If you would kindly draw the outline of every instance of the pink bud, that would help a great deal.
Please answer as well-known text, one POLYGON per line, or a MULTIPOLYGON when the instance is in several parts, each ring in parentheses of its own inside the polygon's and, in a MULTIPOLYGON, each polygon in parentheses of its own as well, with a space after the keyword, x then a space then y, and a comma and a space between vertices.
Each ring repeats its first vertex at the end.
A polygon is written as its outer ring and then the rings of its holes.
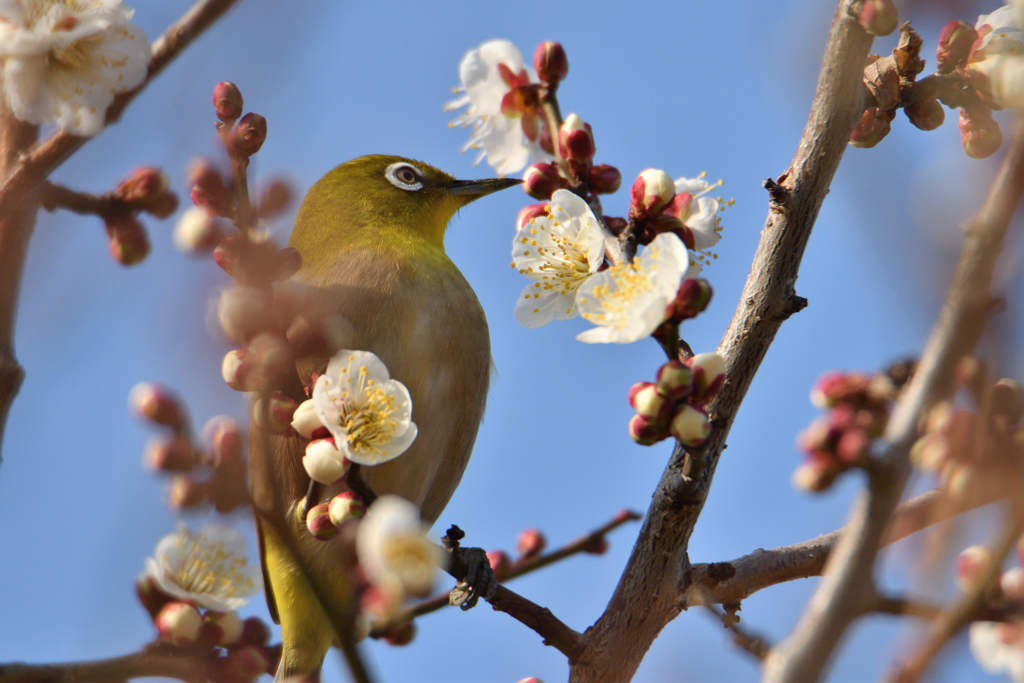
POLYGON ((242 633, 240 637, 240 642, 257 646, 262 646, 269 642, 271 635, 269 628, 259 617, 249 617, 244 620, 242 633))
POLYGON ((279 391, 275 391, 271 395, 268 408, 266 411, 269 417, 269 425, 263 425, 263 419, 264 411, 262 398, 255 400, 253 406, 253 417, 256 423, 261 426, 267 426, 270 433, 278 435, 284 435, 291 432, 291 422, 298 406, 297 402, 279 391))
POLYGON ((157 616, 164 606, 174 600, 161 591, 153 577, 148 572, 143 572, 137 579, 135 584, 136 594, 141 604, 153 619, 157 616))
POLYGON ((938 72, 943 74, 951 72, 957 68, 963 66, 966 62, 972 46, 978 37, 977 31, 968 23, 957 20, 952 20, 945 25, 941 31, 936 52, 938 72))
POLYGON ((206 612, 202 629, 203 640, 217 646, 229 646, 239 642, 243 632, 243 622, 236 612, 211 612, 206 612))
POLYGON ((254 113, 249 113, 241 118, 233 130, 229 139, 230 152, 240 156, 249 157, 257 153, 266 139, 267 131, 266 118, 254 113))
POLYGON ((611 194, 617 192, 621 185, 622 177, 621 172, 616 167, 606 164, 600 164, 594 166, 591 170, 589 176, 589 186, 591 191, 595 194, 611 194))
POLYGON ((556 190, 562 188, 565 184, 554 164, 542 163, 536 163, 527 168, 523 176, 523 187, 525 192, 536 199, 549 199, 556 190))
POLYGON ((202 430, 208 435, 212 460, 212 466, 216 468, 241 463, 243 459, 243 437, 241 428, 235 420, 226 416, 219 416, 210 420, 202 430))
POLYGON ((545 548, 547 543, 544 534, 539 530, 535 528, 531 528, 523 531, 519 534, 518 541, 518 550, 521 556, 526 557, 533 557, 539 555, 545 548))
POLYGON ((984 576, 992 560, 991 554, 985 546, 975 545, 967 548, 961 552, 956 561, 956 569, 959 582, 963 590, 972 590, 984 576))
POLYGON ((865 110, 851 134, 849 144, 855 147, 864 148, 871 148, 878 144, 890 131, 892 121, 896 114, 896 110, 881 110, 874 107, 865 110))
POLYGON ((134 170, 131 176, 120 183, 114 191, 113 196, 123 202, 143 208, 163 196, 169 189, 170 179, 161 169, 154 167, 141 167, 134 170))
POLYGON ((534 54, 534 67, 542 84, 556 84, 567 77, 569 67, 566 53, 561 44, 556 42, 546 41, 538 46, 534 54))
POLYGON ((965 153, 972 158, 981 159, 991 156, 1002 146, 1003 138, 999 124, 993 119, 991 110, 983 105, 978 105, 969 109, 961 108, 959 122, 962 143, 965 153))
POLYGON ((682 281, 676 297, 666 313, 666 317, 668 321, 677 323, 695 317, 706 309, 714 293, 708 281, 701 278, 687 278, 682 281))
POLYGON ((363 517, 366 512, 366 507, 362 500, 355 494, 351 492, 342 492, 333 497, 328 505, 328 509, 330 520, 334 525, 339 527, 346 521, 363 517))
POLYGON ((943 107, 937 99, 928 99, 915 103, 904 108, 905 113, 913 125, 921 130, 928 131, 934 130, 941 126, 944 121, 945 115, 943 107))
POLYGON ((416 630, 415 625, 411 622, 405 622, 390 628, 384 636, 384 640, 390 645, 395 646, 402 646, 410 644, 415 639, 416 630))
POLYGON ((649 382, 637 383, 630 389, 629 396, 630 403, 639 415, 655 420, 665 418, 672 411, 673 403, 667 400, 665 396, 659 393, 657 386, 649 382))
POLYGON ((205 210, 212 215, 231 218, 234 212, 234 198, 228 190, 219 172, 205 159, 197 159, 192 164, 189 171, 188 183, 192 186, 191 197, 195 205, 205 210))
POLYGON ((269 303, 263 292, 259 288, 248 286, 235 286, 222 290, 217 307, 217 316, 223 330, 228 339, 234 342, 243 344, 248 342, 258 334, 270 328, 272 321, 268 311, 269 303))
POLYGON ((652 445, 661 441, 668 437, 669 431, 663 420, 652 419, 638 414, 632 417, 629 423, 629 429, 630 437, 637 443, 641 445, 652 445))
POLYGON ((703 411, 688 404, 684 404, 672 419, 670 426, 671 433, 684 447, 694 447, 699 446, 706 442, 711 432, 711 425, 708 416, 703 411))
POLYGON ((188 439, 177 435, 171 438, 160 436, 151 440, 147 446, 144 458, 148 468, 154 471, 177 472, 189 471, 199 463, 199 458, 188 439))
POLYGON ((306 447, 303 459, 303 466, 312 480, 325 484, 333 484, 342 478, 347 471, 350 463, 336 446, 333 438, 325 438, 311 441, 306 447))
POLYGON ((529 205, 521 209, 517 217, 516 226, 517 231, 521 230, 528 222, 537 217, 546 215, 549 210, 549 205, 544 203, 529 205))
POLYGON ((586 123, 576 114, 570 114, 564 121, 559 132, 559 151, 561 156, 573 166, 580 170, 586 170, 588 175, 592 160, 596 151, 592 130, 590 125, 586 123))
POLYGON ((298 405, 294 413, 291 424, 292 429, 302 437, 308 439, 314 439, 325 438, 329 436, 329 432, 318 416, 312 399, 309 399, 298 405))
POLYGON ((288 182, 282 179, 274 179, 264 186, 257 204, 257 213, 262 218, 271 218, 283 212, 292 202, 294 198, 294 191, 288 182))
POLYGON ((142 382, 134 386, 129 395, 129 409, 136 415, 156 423, 170 427, 175 430, 183 430, 187 425, 188 420, 186 411, 178 397, 168 389, 152 382, 142 382))
POLYGON ((841 469, 832 462, 827 460, 812 457, 805 460, 793 473, 792 480, 793 486, 803 491, 819 492, 828 488, 835 480, 841 469))
POLYGON ((206 502, 212 491, 211 485, 207 482, 195 480, 190 475, 181 474, 175 476, 171 481, 168 497, 169 506, 177 510, 186 509, 199 506, 206 502))
POLYGON ((500 582, 506 578, 511 568, 511 561, 508 555, 505 551, 498 549, 487 551, 487 557, 490 565, 495 574, 495 578, 500 582))
POLYGON ((536 677, 528 677, 520 680, 516 683, 544 683, 540 678, 536 677))
POLYGON ((127 215, 105 216, 105 225, 109 241, 109 249, 112 256, 118 263, 127 266, 134 265, 145 259, 151 249, 147 234, 142 224, 133 216, 127 215))
POLYGON ((179 199, 176 193, 172 191, 167 191, 140 207, 144 211, 158 218, 163 219, 168 218, 177 211, 179 204, 179 199))
POLYGON ((326 503, 321 503, 312 507, 308 512, 306 516, 306 524, 307 528, 312 535, 319 540, 328 540, 337 535, 338 528, 332 521, 329 512, 329 505, 326 503))
POLYGON ((631 196, 630 217, 636 220, 643 220, 653 215, 668 205, 673 199, 675 195, 675 184, 671 177, 662 170, 649 168, 640 173, 631 189, 631 196))
POLYGON ((858 17, 858 21, 864 30, 873 36, 885 36, 895 31, 899 23, 898 12, 892 0, 863 0, 858 17))
POLYGON ((724 359, 716 353, 702 353, 694 356, 686 361, 686 365, 691 369, 693 381, 693 392, 690 396, 689 400, 702 405, 711 401, 717 394, 724 384, 726 377, 724 359))
POLYGON ((227 353, 222 363, 222 376, 229 386, 237 391, 250 391, 255 390, 255 386, 250 386, 249 381, 252 375, 252 362, 246 363, 251 353, 246 349, 237 349, 227 353))
POLYGON ((241 115, 243 106, 243 99, 239 89, 234 83, 228 82, 221 82, 214 87, 213 94, 213 103, 218 119, 225 122, 231 122, 237 119, 241 115))
POLYGON ((198 639, 203 620, 194 606, 180 602, 171 602, 161 609, 154 621, 160 640, 178 646, 184 646, 194 643, 198 639))
POLYGON ((673 400, 677 400, 688 396, 693 390, 693 378, 690 368, 680 361, 673 359, 659 368, 657 375, 657 386, 659 393, 673 400))
POLYGON ((184 254, 197 254, 209 252, 216 246, 223 236, 215 220, 204 210, 197 207, 190 207, 180 217, 174 229, 173 238, 176 248, 184 254))

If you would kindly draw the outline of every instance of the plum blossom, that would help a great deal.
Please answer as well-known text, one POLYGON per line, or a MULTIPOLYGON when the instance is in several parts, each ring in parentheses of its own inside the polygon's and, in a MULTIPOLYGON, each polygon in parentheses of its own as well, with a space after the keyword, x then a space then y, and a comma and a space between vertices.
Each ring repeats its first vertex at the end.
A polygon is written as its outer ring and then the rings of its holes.
POLYGON ((970 650, 981 668, 989 674, 1007 673, 1015 683, 1024 683, 1024 648, 1019 640, 1021 635, 1019 625, 979 621, 971 624, 969 631, 969 640, 970 650))
POLYGON ((418 508, 407 500, 395 495, 383 495, 374 502, 359 525, 356 544, 360 564, 368 580, 373 584, 397 591, 400 596, 411 595, 423 596, 430 593, 438 566, 445 561, 446 557, 440 547, 426 537, 427 527, 421 520, 418 508))
POLYGON ((406 451, 418 435, 417 425, 411 421, 412 403, 408 390, 401 382, 391 379, 387 368, 380 358, 371 352, 344 349, 332 356, 325 374, 318 378, 313 390, 313 405, 320 420, 333 436, 336 447, 347 460, 364 465, 373 466, 394 459, 406 451))
POLYGON ((650 335, 666 318, 666 310, 673 302, 684 278, 693 276, 696 267, 682 241, 674 233, 664 233, 657 236, 632 263, 620 264, 595 274, 578 290, 576 302, 583 317, 598 326, 577 335, 578 340, 588 343, 629 343, 650 335))
POLYGON ((977 89, 991 98, 997 107, 1024 107, 1024 11, 1018 2, 1016 7, 1006 5, 987 15, 980 16, 975 27, 979 35, 979 39, 974 48, 969 60, 968 68, 972 75, 972 83, 977 89))
POLYGON ((583 199, 566 190, 557 190, 553 195, 547 213, 525 221, 516 234, 512 245, 513 267, 528 278, 535 281, 523 290, 517 302, 514 315, 520 323, 529 328, 540 327, 554 320, 565 320, 577 316, 576 293, 580 286, 597 271, 603 262, 604 240, 608 233, 583 199))
POLYGON ((689 230, 693 237, 694 243, 691 248, 697 253, 698 266, 693 275, 700 272, 700 262, 708 263, 708 258, 714 256, 707 250, 717 244, 721 237, 721 229, 720 219, 718 215, 722 208, 719 200, 705 195, 722 185, 721 179, 712 185, 705 180, 706 174, 702 173, 699 177, 691 179, 683 177, 675 180, 675 190, 676 194, 673 206, 676 210, 677 216, 689 230))
POLYGON ((259 567, 248 562, 245 537, 239 531, 211 522, 194 533, 181 523, 175 532, 164 537, 156 546, 153 557, 147 558, 143 576, 151 577, 161 592, 178 600, 187 601, 218 612, 225 612, 241 608, 257 590, 259 583, 259 567))
POLYGON ((150 57, 150 44, 142 30, 130 22, 134 11, 117 0, 0 0, 0 63, 2 70, 4 98, 15 117, 31 123, 56 125, 76 135, 93 136, 102 130, 107 109, 116 95, 138 86, 145 78, 150 57))
POLYGON ((490 40, 467 52, 460 63, 459 69, 461 85, 455 92, 464 94, 444 105, 447 112, 467 107, 466 111, 451 125, 472 126, 472 135, 462 150, 475 149, 481 150, 473 164, 477 164, 485 158, 498 173, 505 175, 520 171, 529 163, 531 156, 536 163, 550 161, 553 157, 542 149, 540 144, 541 126, 538 114, 539 86, 532 72, 524 66, 522 52, 508 40, 490 40))

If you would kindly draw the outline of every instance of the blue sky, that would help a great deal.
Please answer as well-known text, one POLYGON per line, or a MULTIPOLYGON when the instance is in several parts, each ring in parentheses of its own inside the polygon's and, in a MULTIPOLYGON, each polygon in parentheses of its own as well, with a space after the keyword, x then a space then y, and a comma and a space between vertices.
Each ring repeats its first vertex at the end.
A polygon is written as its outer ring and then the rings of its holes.
MULTIPOLYGON (((91 142, 54 174, 55 180, 83 190, 104 191, 141 163, 165 167, 183 197, 187 161, 215 149, 210 88, 223 79, 239 83, 249 109, 267 117, 269 136, 254 165, 257 179, 283 174, 302 192, 337 163, 370 152, 421 158, 464 179, 494 175, 459 152, 467 133, 449 129, 445 111, 463 52, 493 37, 510 38, 529 56, 540 40, 562 41, 572 66, 560 93, 562 111, 578 113, 594 127, 598 161, 621 168, 625 189, 644 167, 661 167, 675 177, 706 171, 737 204, 725 212, 718 260, 704 272, 716 291, 709 311, 683 326, 683 336, 697 352, 713 350, 732 316, 768 209, 762 179, 780 174, 790 162, 807 115, 834 5, 820 2, 618 3, 301 3, 246 0, 167 70, 133 105, 119 124, 91 142)), ((114 656, 135 650, 153 637, 152 625, 133 597, 133 581, 158 539, 174 528, 163 479, 143 471, 140 454, 151 433, 124 408, 129 389, 141 379, 165 382, 186 397, 198 425, 217 414, 246 415, 243 398, 223 385, 218 368, 227 345, 208 331, 208 302, 229 280, 211 261, 192 260, 173 250, 170 221, 149 223, 154 252, 145 263, 127 270, 110 261, 101 224, 95 218, 43 213, 35 230, 24 283, 16 344, 28 377, 10 415, 0 484, 0 661, 48 662, 114 656)), ((800 541, 841 525, 860 478, 852 475, 823 496, 807 496, 791 487, 795 436, 817 413, 806 396, 817 375, 832 368, 876 369, 921 347, 956 255, 959 223, 976 208, 997 162, 968 160, 960 150, 955 111, 936 133, 920 133, 900 115, 890 136, 874 150, 849 149, 817 222, 796 289, 811 305, 784 324, 738 416, 689 552, 693 562, 730 560, 747 552, 800 541)), ((489 319, 497 376, 470 468, 436 528, 458 523, 474 545, 512 549, 520 529, 539 526, 556 546, 602 523, 624 506, 644 512, 670 450, 668 442, 646 449, 629 441, 627 391, 632 382, 651 379, 663 356, 651 339, 628 345, 583 345, 573 339, 586 325, 580 319, 527 331, 511 315, 524 281, 508 265, 515 214, 530 199, 512 189, 464 208, 448 231, 447 250, 477 292, 489 319)), ((422 619, 417 640, 405 649, 370 643, 366 654, 383 681, 451 681, 450 644, 461 647, 459 679, 509 683, 533 674, 549 682, 566 679, 566 660, 518 623, 483 606, 469 613, 444 612, 422 619)), ((638 671, 636 681, 754 681, 759 671, 709 616, 692 609, 666 628, 638 671)), ((613 533, 607 555, 578 557, 514 583, 512 587, 582 631, 603 612, 639 527, 633 524, 613 533)), ((830 677, 834 682, 873 679, 911 642, 909 632, 890 618, 871 618, 855 628, 830 677)), ((742 623, 774 640, 789 632, 814 586, 811 580, 767 590, 744 603, 742 623)), ((912 560, 923 541, 915 538, 890 552, 882 574, 887 585, 948 595, 948 574, 924 583, 912 560)), ((153 39, 190 5, 178 0, 136 1, 136 21, 153 39)), ((935 680, 986 681, 958 640, 935 680)), ((1019 334, 1019 280, 1008 267, 1005 339, 1019 334)), ((963 526, 944 530, 954 551, 977 537, 989 513, 981 510, 963 526)), ((940 26, 952 16, 913 15, 930 60, 940 26)), ((604 201, 610 215, 625 215, 629 192, 622 190, 604 201)), ((1021 378, 1020 356, 1009 353, 1005 373, 1021 378)), ((267 616, 258 597, 242 613, 267 616)), ((246 514, 229 520, 252 535, 246 514)), ((337 659, 330 657, 326 676, 338 680, 337 659)), ((291 215, 274 227, 283 242, 291 215)), ((877 41, 876 51, 889 51, 891 38, 877 41)))

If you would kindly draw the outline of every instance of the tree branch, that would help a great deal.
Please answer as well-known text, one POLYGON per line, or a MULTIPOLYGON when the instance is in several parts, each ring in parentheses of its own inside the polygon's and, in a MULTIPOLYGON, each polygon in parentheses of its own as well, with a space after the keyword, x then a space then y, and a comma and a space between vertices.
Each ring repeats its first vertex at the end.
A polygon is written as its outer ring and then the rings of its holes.
POLYGON ((677 448, 663 474, 627 566, 603 615, 585 634, 586 646, 569 674, 574 683, 629 680, 661 629, 679 613, 689 567, 687 544, 702 509, 731 424, 753 378, 783 320, 792 309, 793 287, 811 230, 862 109, 862 70, 872 40, 849 14, 847 0, 838 5, 807 126, 789 169, 777 180, 786 202, 772 201, 755 259, 737 310, 717 350, 726 360, 727 383, 709 409, 718 422, 706 453, 706 462, 692 496, 675 496, 685 458, 684 450, 677 448))

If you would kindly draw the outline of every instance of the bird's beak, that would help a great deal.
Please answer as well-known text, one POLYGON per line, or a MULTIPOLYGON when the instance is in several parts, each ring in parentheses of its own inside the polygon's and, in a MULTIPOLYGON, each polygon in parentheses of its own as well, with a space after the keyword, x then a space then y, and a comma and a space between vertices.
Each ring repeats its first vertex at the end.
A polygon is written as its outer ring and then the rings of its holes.
POLYGON ((512 178, 499 178, 495 179, 469 180, 458 180, 443 186, 449 193, 463 199, 467 204, 479 198, 510 187, 521 184, 523 180, 512 178))

